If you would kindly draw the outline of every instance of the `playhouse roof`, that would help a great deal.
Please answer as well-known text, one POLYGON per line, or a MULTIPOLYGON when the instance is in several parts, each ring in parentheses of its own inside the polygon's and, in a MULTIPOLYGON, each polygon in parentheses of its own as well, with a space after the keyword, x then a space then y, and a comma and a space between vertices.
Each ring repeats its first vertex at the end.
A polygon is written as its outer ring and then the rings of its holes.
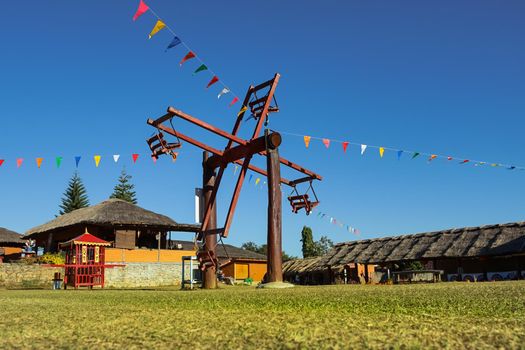
POLYGON ((23 240, 21 235, 15 232, 2 227, 0 227, 0 244, 8 243, 9 244, 23 245, 24 244, 24 240, 23 240))
POLYGON ((153 230, 166 231, 177 231, 194 232, 198 230, 200 226, 188 224, 179 224, 167 216, 144 209, 134 204, 118 199, 108 199, 96 205, 75 210, 69 213, 60 216, 42 225, 32 228, 25 233, 25 237, 34 237, 40 234, 46 233, 79 225, 93 225, 105 227, 122 227, 145 228, 153 230))
POLYGON ((112 244, 95 236, 91 234, 86 231, 85 233, 74 238, 68 241, 61 243, 60 246, 63 247, 71 245, 90 245, 109 246, 112 244))

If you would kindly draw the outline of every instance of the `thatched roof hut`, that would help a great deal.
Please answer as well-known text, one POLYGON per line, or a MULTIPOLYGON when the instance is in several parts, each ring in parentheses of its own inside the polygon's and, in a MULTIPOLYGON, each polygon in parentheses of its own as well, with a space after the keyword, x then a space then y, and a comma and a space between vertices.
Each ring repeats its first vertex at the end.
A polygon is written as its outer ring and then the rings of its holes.
POLYGON ((58 243, 71 239, 87 229, 93 234, 100 238, 110 241, 121 240, 131 248, 136 244, 148 246, 155 244, 151 242, 141 242, 145 236, 154 238, 157 233, 163 233, 163 247, 166 241, 165 233, 170 231, 195 232, 201 227, 197 225, 187 224, 181 224, 164 215, 155 213, 123 200, 117 199, 108 199, 96 205, 76 210, 58 217, 42 225, 33 228, 27 231, 24 237, 35 239, 38 245, 45 244, 47 250, 56 248, 58 243))
POLYGON ((197 225, 185 224, 180 224, 165 215, 155 213, 123 200, 117 199, 109 199, 96 205, 85 208, 78 209, 74 211, 60 216, 42 225, 33 228, 27 231, 24 236, 26 238, 34 238, 40 235, 78 225, 92 225, 111 228, 123 228, 138 227, 147 228, 151 230, 166 231, 173 231, 194 232, 199 229, 197 225))
POLYGON ((4 247, 5 246, 9 246, 19 247, 23 246, 25 242, 24 241, 21 235, 15 232, 2 227, 0 227, 0 246, 4 247))
POLYGON ((326 268, 318 264, 322 257, 313 257, 309 258, 290 260, 283 263, 283 275, 294 274, 302 274, 317 271, 326 269, 326 268))
POLYGON ((346 242, 338 244, 310 268, 320 269, 328 266, 333 270, 341 269, 346 265, 352 263, 375 264, 409 261, 451 258, 467 258, 499 256, 525 255, 525 222, 519 222, 505 224, 489 225, 478 227, 471 227, 416 234, 346 242))
MULTIPOLYGON (((219 243, 216 248, 218 258, 222 264, 223 263, 230 259, 260 260, 266 260, 266 255, 258 253, 228 244, 223 244, 225 245, 219 243)), ((191 241, 177 240, 171 240, 171 247, 180 247, 179 249, 188 251, 195 250, 195 243, 191 241)))

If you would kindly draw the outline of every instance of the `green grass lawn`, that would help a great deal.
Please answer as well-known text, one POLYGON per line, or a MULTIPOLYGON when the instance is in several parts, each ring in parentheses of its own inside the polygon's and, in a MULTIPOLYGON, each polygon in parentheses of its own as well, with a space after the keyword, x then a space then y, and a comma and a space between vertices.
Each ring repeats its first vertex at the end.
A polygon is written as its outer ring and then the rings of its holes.
POLYGON ((0 290, 0 348, 119 348, 134 349, 220 348, 447 348, 518 348, 525 349, 525 281, 492 283, 443 283, 431 285, 372 286, 360 285, 303 287, 280 290, 257 290, 251 287, 231 287, 213 291, 145 290, 69 290, 65 291, 37 290, 0 290))

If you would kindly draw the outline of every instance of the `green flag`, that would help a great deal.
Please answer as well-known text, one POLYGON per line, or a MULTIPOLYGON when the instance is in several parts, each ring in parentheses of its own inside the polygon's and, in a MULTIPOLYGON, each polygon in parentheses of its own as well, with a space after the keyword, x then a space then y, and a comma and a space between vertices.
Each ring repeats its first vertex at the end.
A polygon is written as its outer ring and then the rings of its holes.
POLYGON ((413 159, 420 155, 420 153, 418 152, 414 152, 413 157, 412 155, 412 159, 413 159))
POLYGON ((59 156, 60 157, 56 157, 56 164, 57 168, 59 168, 61 164, 63 158, 59 156))
POLYGON ((193 75, 194 75, 199 72, 204 71, 208 69, 206 65, 203 64, 197 68, 194 72, 193 75))

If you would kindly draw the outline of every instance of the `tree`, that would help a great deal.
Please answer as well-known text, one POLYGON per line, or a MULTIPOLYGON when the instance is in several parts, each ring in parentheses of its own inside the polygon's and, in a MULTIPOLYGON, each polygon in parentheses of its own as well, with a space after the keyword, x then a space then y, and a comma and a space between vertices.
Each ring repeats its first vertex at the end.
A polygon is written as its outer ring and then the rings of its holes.
POLYGON ((334 245, 333 241, 331 240, 326 236, 322 236, 319 241, 314 242, 315 245, 317 256, 321 256, 326 254, 334 245))
POLYGON ((73 211, 77 209, 87 207, 89 206, 89 202, 86 190, 77 172, 75 172, 73 176, 70 180, 67 188, 62 199, 62 203, 63 204, 59 205, 60 209, 59 214, 62 215, 73 211))
POLYGON ((134 190, 134 185, 130 183, 132 176, 126 173, 125 169, 123 169, 119 178, 118 179, 118 184, 114 188, 114 190, 110 198, 115 198, 123 200, 135 204, 137 204, 136 194, 134 190))
POLYGON ((316 246, 313 239, 313 234, 311 228, 304 225, 301 233, 302 239, 301 237, 303 258, 318 256, 316 246))

